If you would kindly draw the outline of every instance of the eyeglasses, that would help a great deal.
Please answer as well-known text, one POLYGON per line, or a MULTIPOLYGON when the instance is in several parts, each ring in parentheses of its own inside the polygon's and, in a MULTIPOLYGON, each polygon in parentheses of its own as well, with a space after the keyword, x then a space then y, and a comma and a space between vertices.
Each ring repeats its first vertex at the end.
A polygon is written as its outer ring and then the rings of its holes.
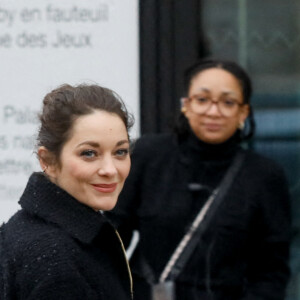
POLYGON ((241 103, 227 95, 223 95, 217 100, 205 94, 197 94, 190 97, 184 98, 190 101, 191 108, 195 113, 199 114, 203 114, 207 112, 211 107, 214 104, 218 105, 217 106, 219 111, 223 116, 228 117, 234 116, 238 111, 239 107, 243 106, 244 104, 245 103, 241 103))

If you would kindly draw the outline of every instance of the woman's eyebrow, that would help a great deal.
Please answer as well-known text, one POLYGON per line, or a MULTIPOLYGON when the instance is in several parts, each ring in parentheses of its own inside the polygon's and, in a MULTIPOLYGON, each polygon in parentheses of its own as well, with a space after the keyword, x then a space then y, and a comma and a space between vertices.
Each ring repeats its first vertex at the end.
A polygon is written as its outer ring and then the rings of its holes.
MULTIPOLYGON (((81 146, 86 145, 91 146, 95 148, 99 148, 101 146, 98 142, 90 141, 85 141, 77 145, 77 148, 81 146)), ((126 143, 130 144, 129 143, 129 141, 125 139, 126 140, 121 140, 116 143, 116 146, 120 146, 126 143)))
POLYGON ((198 91, 207 92, 211 92, 211 90, 207 88, 203 87, 201 87, 196 90, 198 91))
POLYGON ((230 91, 224 91, 223 90, 222 95, 232 95, 236 97, 238 96, 236 92, 232 91, 228 90, 230 91))
MULTIPOLYGON (((236 97, 238 96, 236 92, 229 90, 225 90, 221 92, 221 95, 225 96, 228 95, 232 95, 236 97)), ((212 92, 209 88, 203 87, 199 87, 201 88, 197 89, 198 92, 203 92, 210 93, 212 92)))
POLYGON ((100 144, 96 142, 92 141, 85 141, 81 143, 76 146, 79 147, 83 145, 87 145, 91 146, 95 148, 100 147, 100 144))
POLYGON ((127 140, 122 140, 118 142, 117 142, 116 146, 120 146, 126 143, 130 144, 129 143, 129 141, 127 140))

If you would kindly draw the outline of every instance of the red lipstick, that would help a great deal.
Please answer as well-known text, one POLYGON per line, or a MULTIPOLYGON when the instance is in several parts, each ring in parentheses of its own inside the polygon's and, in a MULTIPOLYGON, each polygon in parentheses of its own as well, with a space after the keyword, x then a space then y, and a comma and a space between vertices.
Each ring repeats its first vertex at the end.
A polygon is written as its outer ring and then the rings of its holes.
POLYGON ((93 188, 99 192, 106 193, 110 193, 114 192, 117 187, 117 183, 112 183, 114 184, 92 184, 93 188))

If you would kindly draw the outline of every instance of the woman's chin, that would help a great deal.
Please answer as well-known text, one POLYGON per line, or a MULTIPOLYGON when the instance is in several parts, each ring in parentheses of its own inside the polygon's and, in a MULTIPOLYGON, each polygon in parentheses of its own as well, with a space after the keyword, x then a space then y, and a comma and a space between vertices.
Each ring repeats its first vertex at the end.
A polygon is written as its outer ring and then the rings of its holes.
POLYGON ((117 200, 109 200, 111 201, 104 202, 97 204, 93 207, 93 209, 99 211, 99 210, 104 211, 109 211, 111 210, 116 206, 117 200))

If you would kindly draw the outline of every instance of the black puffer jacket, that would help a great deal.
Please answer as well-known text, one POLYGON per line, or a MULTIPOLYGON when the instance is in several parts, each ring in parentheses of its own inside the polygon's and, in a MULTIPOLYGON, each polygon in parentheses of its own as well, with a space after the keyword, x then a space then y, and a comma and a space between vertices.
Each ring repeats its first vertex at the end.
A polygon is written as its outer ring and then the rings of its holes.
POLYGON ((116 207, 109 215, 118 227, 122 238, 128 241, 133 230, 137 229, 140 233, 140 240, 137 251, 131 261, 136 289, 136 299, 145 300, 149 294, 145 278, 149 278, 149 268, 145 268, 145 262, 152 271, 156 281, 171 255, 192 221, 212 190, 217 187, 237 152, 245 151, 245 160, 234 182, 195 251, 177 280, 177 299, 182 300, 210 299, 217 300, 244 299, 259 300, 283 299, 289 275, 288 261, 290 234, 290 211, 287 184, 282 169, 272 161, 254 153, 241 149, 235 136, 223 144, 209 145, 200 141, 191 133, 187 139, 178 142, 177 137, 170 134, 145 136, 138 140, 133 151, 131 171, 116 207), (203 189, 194 193, 188 189, 190 183, 200 183, 203 189))
POLYGON ((85 299, 94 300, 102 300, 131 299, 131 282, 128 267, 120 241, 114 229, 103 215, 80 203, 64 191, 49 181, 42 173, 34 173, 30 179, 20 201, 22 209, 13 216, 6 224, 1 227, 0 264, 0 300, 45 300, 56 300, 61 299, 68 300, 81 300, 85 299))

